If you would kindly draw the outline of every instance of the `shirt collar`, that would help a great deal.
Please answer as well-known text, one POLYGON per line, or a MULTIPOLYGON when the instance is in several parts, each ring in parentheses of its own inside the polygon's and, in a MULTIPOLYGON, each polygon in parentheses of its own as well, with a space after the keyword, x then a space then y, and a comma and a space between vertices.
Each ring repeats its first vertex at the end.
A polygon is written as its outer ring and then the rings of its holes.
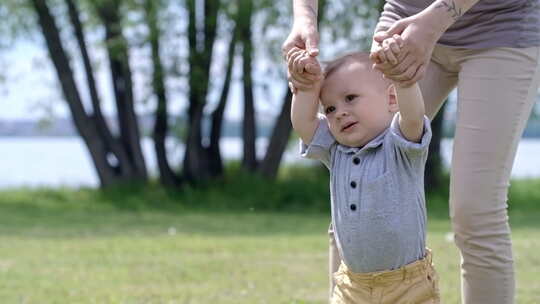
POLYGON ((337 149, 341 152, 349 154, 356 154, 362 151, 375 148, 381 145, 382 145, 385 136, 388 131, 388 128, 378 135, 365 145, 361 147, 352 147, 339 144, 337 145, 337 149))

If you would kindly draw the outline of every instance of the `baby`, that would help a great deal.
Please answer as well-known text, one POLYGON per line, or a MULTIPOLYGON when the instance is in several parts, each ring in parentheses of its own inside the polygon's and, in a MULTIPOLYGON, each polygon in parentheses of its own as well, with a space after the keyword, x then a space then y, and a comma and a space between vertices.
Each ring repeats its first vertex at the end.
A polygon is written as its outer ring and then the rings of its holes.
MULTIPOLYGON (((423 99, 417 84, 407 87, 401 87, 385 79, 380 72, 371 68, 372 64, 368 53, 353 53, 334 60, 327 64, 323 72, 317 60, 302 49, 294 48, 287 54, 288 69, 299 71, 308 71, 315 76, 310 88, 294 90, 291 113, 292 126, 301 138, 301 156, 320 160, 330 171, 332 226, 341 262, 339 269, 334 275, 335 286, 331 296, 331 303, 439 303, 438 279, 431 261, 431 251, 426 248, 426 214, 423 176, 431 136, 430 121, 425 117, 423 99)), ((396 60, 400 49, 401 37, 394 36, 383 43, 384 49, 376 60, 396 60)))

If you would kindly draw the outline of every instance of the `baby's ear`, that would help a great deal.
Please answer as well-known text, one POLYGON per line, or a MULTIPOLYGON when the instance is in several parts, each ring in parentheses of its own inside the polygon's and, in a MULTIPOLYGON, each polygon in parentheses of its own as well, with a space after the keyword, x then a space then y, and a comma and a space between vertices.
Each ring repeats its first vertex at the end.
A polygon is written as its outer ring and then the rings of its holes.
POLYGON ((397 100, 395 88, 393 84, 392 84, 388 86, 387 91, 388 100, 389 112, 395 113, 399 111, 399 105, 397 100))

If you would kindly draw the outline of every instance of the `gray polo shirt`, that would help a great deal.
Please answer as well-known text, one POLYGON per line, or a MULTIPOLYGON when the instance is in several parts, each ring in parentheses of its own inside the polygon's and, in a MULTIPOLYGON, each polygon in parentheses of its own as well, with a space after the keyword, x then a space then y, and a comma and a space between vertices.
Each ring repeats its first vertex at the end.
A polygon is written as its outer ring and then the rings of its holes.
POLYGON ((424 171, 431 134, 430 122, 425 116, 424 133, 419 143, 410 142, 403 137, 400 131, 398 122, 399 114, 396 113, 389 128, 361 148, 349 147, 338 144, 330 132, 325 116, 320 116, 319 125, 310 144, 306 145, 301 142, 301 153, 303 157, 317 159, 324 163, 330 171, 330 185, 332 220, 336 242, 342 259, 352 272, 368 272, 395 269, 422 258, 425 253, 426 225, 426 214, 424 190, 424 171))

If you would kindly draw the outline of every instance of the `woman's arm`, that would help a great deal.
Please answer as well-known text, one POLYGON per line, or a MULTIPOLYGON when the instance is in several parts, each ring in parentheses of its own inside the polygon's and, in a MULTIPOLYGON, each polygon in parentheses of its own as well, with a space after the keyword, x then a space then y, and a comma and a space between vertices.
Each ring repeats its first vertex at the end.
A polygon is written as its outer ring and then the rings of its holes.
MULTIPOLYGON (((319 37, 317 29, 318 0, 294 0, 293 4, 294 20, 291 32, 285 41, 282 46, 282 54, 285 59, 290 50, 295 47, 308 51, 310 56, 315 57, 319 54, 318 43, 319 37)), ((289 86, 299 89, 308 89, 312 88, 312 83, 316 78, 310 70, 304 70, 304 65, 298 65, 296 69, 288 72, 289 86)))
POLYGON ((293 0, 293 27, 291 32, 282 47, 282 51, 284 58, 293 47, 297 47, 308 51, 309 54, 314 57, 318 55, 318 35, 317 26, 318 4, 318 0, 293 0))
POLYGON ((295 22, 299 21, 303 21, 309 24, 317 24, 318 6, 318 0, 293 0, 293 8, 294 20, 295 22))
MULTIPOLYGON (((417 15, 424 15, 431 20, 430 24, 434 26, 434 31, 438 33, 439 37, 467 11, 480 0, 437 0, 417 15)), ((394 34, 390 32, 394 26, 393 26, 387 31, 390 36, 394 34)), ((378 40, 377 35, 375 39, 378 40)))

